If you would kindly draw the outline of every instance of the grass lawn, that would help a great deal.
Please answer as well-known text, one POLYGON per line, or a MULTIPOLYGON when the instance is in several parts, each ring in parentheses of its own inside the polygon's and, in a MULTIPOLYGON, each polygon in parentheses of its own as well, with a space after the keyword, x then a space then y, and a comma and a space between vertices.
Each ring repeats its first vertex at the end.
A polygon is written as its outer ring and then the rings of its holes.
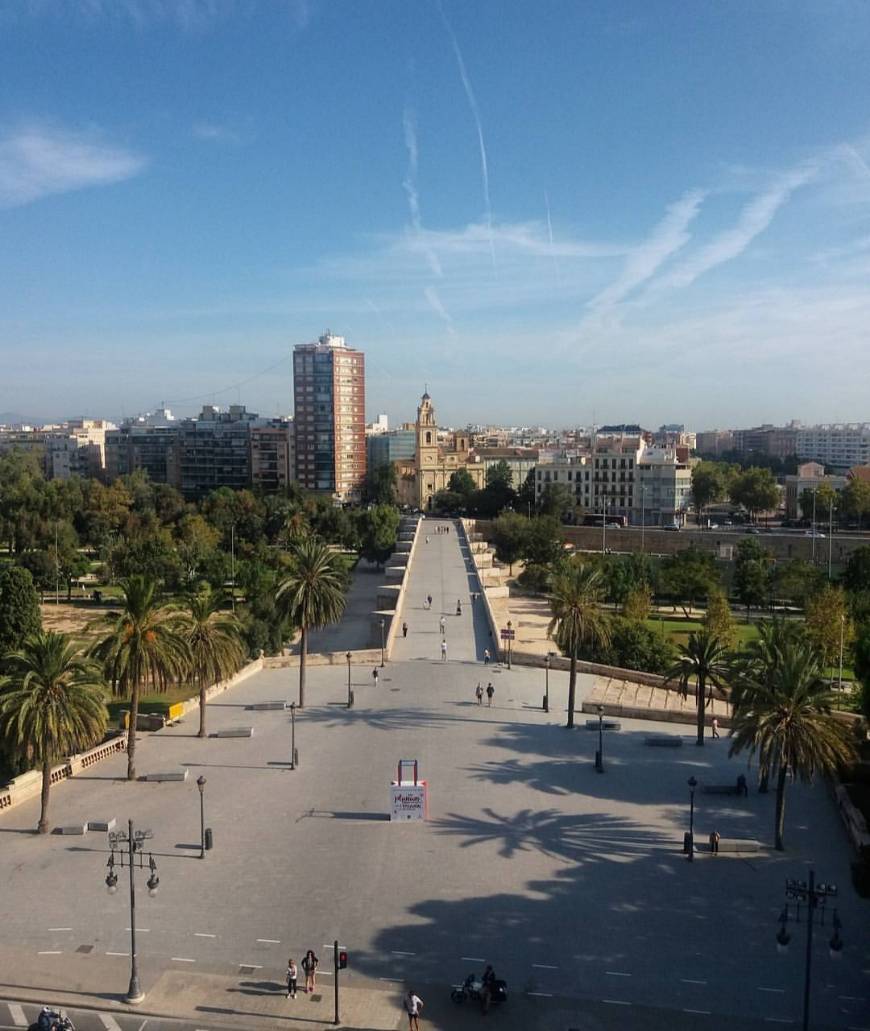
MULTIPOLYGON (((646 622, 651 629, 665 634, 676 644, 686 644, 690 634, 703 629, 703 623, 697 620, 688 620, 676 618, 667 618, 649 617, 646 622)), ((758 629, 756 624, 735 622, 738 647, 758 638, 758 629)))
MULTIPOLYGON (((154 713, 167 714, 169 706, 192 697, 198 693, 195 687, 188 685, 184 685, 171 688, 166 692, 161 694, 152 694, 140 695, 139 708, 140 713, 154 713)), ((121 698, 111 695, 107 700, 107 707, 109 711, 111 723, 117 725, 122 710, 129 710, 130 706, 129 698, 121 698)))

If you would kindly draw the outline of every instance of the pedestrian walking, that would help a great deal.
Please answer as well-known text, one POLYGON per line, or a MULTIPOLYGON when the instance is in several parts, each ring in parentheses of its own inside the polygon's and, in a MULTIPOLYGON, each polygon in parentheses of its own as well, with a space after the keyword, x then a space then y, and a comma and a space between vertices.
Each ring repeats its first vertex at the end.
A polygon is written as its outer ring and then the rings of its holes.
POLYGON ((419 1031, 419 1017, 423 1007, 423 1002, 416 994, 413 989, 409 989, 404 998, 404 1007, 409 1019, 409 1031, 419 1031))
POLYGON ((302 966, 306 981, 304 992, 308 993, 314 991, 316 987, 316 971, 320 961, 313 951, 309 949, 302 961, 302 966))
POLYGON ((374 684, 377 687, 379 680, 379 668, 375 667, 372 673, 374 684))
POLYGON ((446 663, 447 659, 447 644, 446 640, 442 640, 440 648, 441 652, 441 661, 446 663))
POLYGON ((484 649, 484 666, 488 666, 491 660, 491 654, 489 649, 484 649))
POLYGON ((430 538, 427 534, 426 539, 426 544, 428 545, 430 542, 430 538))
POLYGON ((495 691, 494 687, 492 682, 488 682, 486 689, 487 700, 488 707, 492 707, 492 701, 495 691))
POLYGON ((718 854, 719 850, 720 835, 717 830, 713 830, 710 834, 709 839, 711 853, 715 855, 718 854))
POLYGON ((461 600, 457 598, 456 610, 456 614, 457 616, 461 616, 462 612, 461 605, 461 600))
POLYGON ((477 701, 478 706, 482 705, 483 693, 483 689, 480 682, 478 682, 475 692, 475 696, 477 701))
POLYGON ((439 626, 442 636, 445 632, 446 626, 446 618, 442 615, 439 621, 439 626))
POLYGON ((748 784, 745 775, 741 774, 737 778, 736 786, 738 795, 744 797, 748 797, 748 784))
POLYGON ((286 976, 287 984, 287 998, 295 999, 297 991, 297 978, 298 974, 297 967, 293 958, 288 958, 288 964, 286 976))
POLYGON ((711 726, 712 736, 714 740, 720 738, 718 720, 715 716, 712 719, 711 726))
POLYGON ((407 622, 403 622, 402 626, 402 630, 403 638, 406 638, 408 633, 408 626, 407 622))
POLYGON ((427 608, 431 609, 433 599, 430 593, 427 596, 427 608))

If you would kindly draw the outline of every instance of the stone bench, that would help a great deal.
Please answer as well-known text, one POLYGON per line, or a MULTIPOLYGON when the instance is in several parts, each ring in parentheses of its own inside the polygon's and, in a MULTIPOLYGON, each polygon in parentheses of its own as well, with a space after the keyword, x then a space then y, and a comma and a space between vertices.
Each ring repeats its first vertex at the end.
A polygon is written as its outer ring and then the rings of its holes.
POLYGON ((81 836, 85 834, 88 828, 88 824, 77 824, 73 825, 67 825, 56 828, 56 833, 63 835, 72 835, 81 836))
MULTIPOLYGON (((604 719, 601 724, 603 730, 618 731, 621 729, 621 723, 613 720, 604 719)), ((599 721, 597 720, 586 720, 585 725, 587 730, 599 730, 599 721)))
POLYGON ((245 710, 256 711, 282 711, 286 709, 287 705, 286 701, 270 701, 268 702, 255 703, 245 706, 245 710))
POLYGON ((109 832, 115 829, 116 825, 116 818, 112 818, 108 820, 89 820, 86 828, 90 831, 94 831, 109 832))
MULTIPOLYGON (((764 847, 761 842, 755 839, 725 838, 720 838, 718 849, 718 853, 756 853, 762 851, 764 847)), ((696 851, 712 852, 708 837, 702 842, 696 844, 696 851)))
POLYGON ((682 746, 683 742, 683 738, 673 735, 659 735, 655 736, 649 736, 645 737, 645 745, 655 747, 677 748, 682 746))
POLYGON ((184 770, 153 773, 144 775, 141 780, 151 782, 169 782, 186 781, 189 775, 189 771, 186 767, 184 770))
POLYGON ((218 731, 213 735, 217 738, 251 738, 253 735, 253 727, 249 726, 241 726, 237 727, 228 728, 218 731))

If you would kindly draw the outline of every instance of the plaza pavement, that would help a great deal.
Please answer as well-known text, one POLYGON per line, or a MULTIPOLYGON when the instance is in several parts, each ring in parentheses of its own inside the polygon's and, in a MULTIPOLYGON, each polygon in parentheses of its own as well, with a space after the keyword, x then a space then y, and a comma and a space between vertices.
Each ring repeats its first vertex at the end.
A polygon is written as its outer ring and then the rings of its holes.
MULTIPOLYGON (((137 901, 141 978, 148 995, 136 1024, 117 1016, 130 973, 127 891, 106 895, 106 837, 35 836, 38 800, 0 815, 0 997, 93 1005, 127 1029, 160 1026, 159 1014, 193 1020, 195 1028, 321 1026, 332 1019, 328 945, 335 937, 351 952, 343 1014, 348 1027, 386 1029, 407 1026, 398 1005, 403 987, 413 983, 427 1004, 425 1028, 463 1028, 479 1021, 477 1012, 452 1008, 448 987, 488 960, 511 985, 512 1001, 487 1019, 511 1031, 616 1028, 753 1028, 800 1020, 805 925, 794 925, 790 954, 778 957, 773 945, 786 877, 804 877, 811 865, 821 880, 837 883, 846 951, 838 964, 828 958, 829 925, 816 931, 812 1028, 870 1028, 870 907, 850 887, 848 842, 822 784, 789 786, 785 854, 684 858, 679 850, 688 818, 688 777, 731 784, 746 764, 727 758, 727 738, 696 749, 688 727, 628 720, 605 740, 605 774, 592 770, 597 733, 563 729, 567 673, 550 673, 551 713, 542 713, 543 670, 487 668, 478 660, 489 640, 485 620, 468 602, 474 575, 454 531, 417 548, 405 618, 410 626, 375 688, 369 667, 353 669, 356 706, 347 711, 344 668, 309 669, 309 706, 296 718, 300 767, 288 770, 290 720, 286 712, 245 710, 250 702, 294 697, 296 670, 265 670, 209 704, 209 730, 246 724, 256 728, 253 739, 196 739, 197 716, 140 740, 138 773, 189 768, 187 783, 125 783, 125 755, 109 759, 52 791, 52 824, 112 818, 150 828, 161 881, 159 895, 149 898, 140 874, 137 901), (389 824, 389 785, 399 758, 417 758, 430 786, 430 820, 425 824, 389 824), (288 954, 299 958, 311 946, 323 960, 322 997, 284 1000, 279 991, 288 954), (214 828, 215 850, 199 861, 199 798, 194 779, 206 775, 206 824, 214 828), (686 737, 680 750, 647 748, 642 741, 652 731, 686 737), (497 690, 492 709, 473 703, 477 680, 492 680, 497 690), (446 616, 449 662, 440 663, 438 617, 446 616), (422 606, 427 591, 435 598, 431 613, 422 606)), ((771 840, 774 795, 697 796, 696 829, 700 839, 715 827, 724 836, 771 840)), ((593 679, 581 677, 578 705, 593 679)), ((0 1007, 0 1026, 14 1026, 0 1007)))

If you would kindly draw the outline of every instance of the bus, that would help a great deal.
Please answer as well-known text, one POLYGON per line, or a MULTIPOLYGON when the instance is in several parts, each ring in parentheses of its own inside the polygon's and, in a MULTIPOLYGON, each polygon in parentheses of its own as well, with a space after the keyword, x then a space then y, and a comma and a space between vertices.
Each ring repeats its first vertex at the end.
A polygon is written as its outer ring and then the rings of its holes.
POLYGON ((596 513, 598 514, 588 514, 584 516, 582 525, 587 526, 594 526, 601 527, 603 522, 607 528, 625 528, 628 524, 628 520, 626 515, 596 513))

